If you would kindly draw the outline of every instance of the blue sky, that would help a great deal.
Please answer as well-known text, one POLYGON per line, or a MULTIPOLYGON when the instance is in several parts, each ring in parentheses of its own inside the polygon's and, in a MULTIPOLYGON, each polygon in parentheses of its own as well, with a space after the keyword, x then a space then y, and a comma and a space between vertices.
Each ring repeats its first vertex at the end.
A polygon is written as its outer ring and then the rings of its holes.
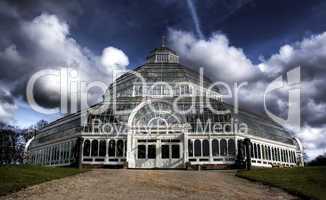
MULTIPOLYGON (((326 4, 321 1, 294 1, 290 0, 282 1, 211 1, 193 1, 195 6, 203 34, 207 38, 214 32, 221 32, 227 35, 232 45, 242 48, 247 54, 251 58, 256 61, 260 55, 269 56, 277 51, 279 47, 286 43, 291 43, 301 39, 305 36, 323 32, 326 27, 323 22, 324 17, 326 17, 325 10, 326 4)), ((132 66, 142 60, 149 50, 159 45, 161 36, 166 34, 168 28, 172 28, 195 32, 195 26, 189 10, 186 1, 167 0, 165 1, 156 1, 139 3, 131 1, 121 1, 117 2, 103 1, 89 2, 85 7, 82 14, 71 28, 73 35, 79 42, 97 52, 101 52, 103 48, 109 44, 124 50, 130 58, 132 66)))

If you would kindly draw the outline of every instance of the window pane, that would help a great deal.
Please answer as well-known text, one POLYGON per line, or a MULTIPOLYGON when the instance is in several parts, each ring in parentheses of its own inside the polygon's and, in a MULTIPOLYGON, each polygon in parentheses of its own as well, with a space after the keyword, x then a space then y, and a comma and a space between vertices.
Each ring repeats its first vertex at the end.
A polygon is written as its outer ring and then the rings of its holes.
POLYGON ((125 140, 124 143, 124 155, 126 158, 127 146, 127 140, 125 140))
MULTIPOLYGON (((85 140, 84 144, 83 155, 84 156, 90 156, 90 141, 89 140, 85 140)), ((53 153, 52 156, 53 158, 53 153)))
POLYGON ((268 148, 268 153, 267 151, 268 155, 268 160, 271 160, 271 150, 269 146, 268 148))
POLYGON ((254 158, 258 158, 257 146, 258 145, 254 144, 254 158))
POLYGON ((138 145, 138 159, 145 159, 146 157, 146 146, 144 145, 138 145))
POLYGON ((203 156, 207 156, 205 157, 209 156, 209 141, 208 140, 204 140, 203 143, 203 156))
POLYGON ((201 141, 199 140, 195 140, 195 145, 194 143, 195 147, 195 155, 196 157, 200 157, 201 155, 201 141))
POLYGON ((161 149, 162 147, 162 159, 169 159, 169 145, 162 145, 161 149))
POLYGON ((180 158, 180 149, 179 145, 172 145, 172 158, 176 158, 174 159, 180 158))
POLYGON ((192 157, 193 155, 193 144, 192 140, 188 140, 188 149, 189 157, 192 157))
POLYGON ((222 139, 220 142, 221 150, 221 154, 222 156, 226 156, 227 154, 227 143, 225 139, 222 139))
POLYGON ((102 158, 103 157, 106 155, 106 141, 105 140, 101 140, 100 143, 100 147, 99 154, 102 158))
POLYGON ((229 139, 228 142, 228 154, 231 155, 235 155, 235 141, 233 139, 229 139))
POLYGON ((118 140, 117 143, 117 157, 122 157, 123 155, 123 140, 118 140))
POLYGON ((148 145, 148 159, 155 159, 156 157, 156 145, 148 145))
POLYGON ((92 143, 92 156, 98 156, 98 141, 97 140, 93 140, 92 143))
POLYGON ((219 144, 218 140, 214 139, 212 142, 212 152, 213 156, 218 156, 219 154, 219 144))
POLYGON ((109 148, 108 149, 109 153, 108 151, 109 157, 115 157, 115 147, 116 149, 115 144, 115 140, 110 140, 109 143, 109 148))
POLYGON ((257 146, 258 158, 261 159, 261 149, 259 143, 257 146))

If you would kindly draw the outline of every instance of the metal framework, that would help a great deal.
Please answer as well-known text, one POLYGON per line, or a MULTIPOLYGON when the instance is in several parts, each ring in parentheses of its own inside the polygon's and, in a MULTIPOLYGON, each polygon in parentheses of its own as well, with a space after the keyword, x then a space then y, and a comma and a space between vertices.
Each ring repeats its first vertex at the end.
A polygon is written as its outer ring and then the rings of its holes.
POLYGON ((235 165, 239 159, 249 159, 253 166, 266 167, 271 167, 275 165, 290 166, 303 165, 303 150, 299 140, 292 137, 290 133, 266 118, 241 110, 236 114, 229 112, 233 107, 223 102, 218 94, 219 88, 208 88, 213 83, 206 77, 200 78, 199 73, 180 64, 179 59, 175 52, 163 46, 153 50, 147 58, 147 63, 120 77, 112 83, 106 92, 104 101, 91 109, 100 112, 94 113, 89 111, 72 114, 52 123, 41 131, 29 146, 30 162, 35 164, 54 165, 70 165, 76 162, 86 165, 125 165, 131 168, 184 168, 190 165, 219 165, 228 166, 235 165), (227 125, 235 121, 247 124, 249 132, 243 133, 234 131, 233 127, 227 125), (250 140, 250 144, 246 151, 242 147, 245 139, 250 140), (220 128, 214 125, 221 124, 220 128), (220 111, 218 114, 212 110, 220 111), (103 128, 102 124, 107 124, 103 128))

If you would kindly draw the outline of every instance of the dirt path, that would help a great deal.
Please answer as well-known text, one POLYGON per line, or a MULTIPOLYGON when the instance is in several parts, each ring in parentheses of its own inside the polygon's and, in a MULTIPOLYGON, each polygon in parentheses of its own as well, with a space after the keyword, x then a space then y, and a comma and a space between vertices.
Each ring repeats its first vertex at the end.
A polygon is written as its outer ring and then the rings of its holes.
POLYGON ((148 199, 154 200, 165 199, 171 200, 172 199, 298 199, 280 190, 248 181, 234 176, 234 171, 161 171, 155 170, 151 171, 141 170, 131 170, 121 169, 117 170, 109 169, 97 169, 92 171, 74 176, 48 182, 33 186, 21 191, 8 196, 0 197, 0 200, 5 199, 27 199, 52 200, 68 199, 72 200, 83 199, 93 199, 95 200, 106 199, 110 200, 115 199, 133 199, 137 200, 148 199))

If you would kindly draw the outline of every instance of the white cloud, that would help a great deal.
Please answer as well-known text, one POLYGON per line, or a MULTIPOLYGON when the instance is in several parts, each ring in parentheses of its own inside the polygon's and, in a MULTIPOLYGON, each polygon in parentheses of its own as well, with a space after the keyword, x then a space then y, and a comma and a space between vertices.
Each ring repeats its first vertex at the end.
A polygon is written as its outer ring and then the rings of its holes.
POLYGON ((314 128, 307 125, 302 128, 301 132, 297 133, 297 137, 300 138, 303 143, 304 148, 310 160, 314 158, 319 155, 326 153, 326 126, 319 128, 314 128))
MULTIPOLYGON (((171 43, 171 47, 176 50, 184 61, 195 64, 198 71, 198 67, 204 67, 207 74, 215 81, 248 81, 248 85, 241 88, 239 96, 240 106, 244 106, 247 108, 262 111, 264 100, 264 93, 269 83, 276 78, 281 75, 285 76, 290 69, 300 66, 302 75, 301 90, 302 94, 301 99, 301 111, 305 126, 297 134, 304 144, 306 152, 311 159, 326 152, 326 125, 322 125, 326 110, 326 99, 324 85, 326 74, 325 68, 326 64, 326 32, 306 38, 301 41, 281 46, 278 52, 266 59, 261 59, 260 63, 254 65, 241 49, 231 46, 227 37, 220 33, 215 33, 207 40, 198 39, 191 33, 170 29, 169 34, 169 39, 171 43)), ((273 91, 267 95, 267 107, 283 118, 287 118, 288 106, 288 99, 287 90, 288 86, 285 81, 285 88, 273 91)))
POLYGON ((13 44, 4 49, 4 51, 0 52, 0 58, 6 60, 10 62, 16 63, 20 63, 22 60, 23 59, 19 53, 16 47, 17 46, 13 44))
MULTIPOLYGON (((124 69, 129 64, 129 60, 122 50, 112 47, 105 48, 103 51, 103 55, 98 56, 87 48, 80 45, 71 35, 67 22, 59 20, 57 16, 44 13, 30 21, 25 21, 22 25, 22 30, 26 35, 35 51, 31 58, 29 58, 36 69, 57 69, 64 67, 74 68, 78 73, 78 80, 89 83, 93 81, 99 81, 109 85, 112 81, 113 69, 124 69)), ((58 80, 54 77, 48 76, 41 79, 43 90, 58 96, 60 89, 57 84, 58 80)), ((97 102, 102 95, 96 90, 97 92, 87 95, 90 99, 90 104, 97 102)), ((53 99, 59 99, 49 95, 47 95, 53 99)))
POLYGON ((3 102, 0 106, 0 121, 6 123, 8 123, 13 122, 14 118, 14 115, 17 109, 17 106, 12 104, 4 103, 3 102))
POLYGON ((78 67, 82 79, 92 79, 96 78, 99 80, 105 80, 109 82, 113 80, 106 74, 101 73, 106 71, 110 76, 112 73, 112 68, 124 69, 129 64, 129 60, 126 54, 121 50, 111 46, 104 49, 101 56, 97 56, 87 48, 82 46, 70 35, 69 26, 65 21, 60 21, 56 15, 42 14, 31 21, 25 22, 22 28, 31 41, 36 44, 37 50, 35 63, 38 63, 44 66, 51 66, 55 65, 60 66, 78 67), (97 73, 95 77, 94 73, 97 73))
POLYGON ((246 80, 252 78, 256 74, 258 67, 254 66, 250 60, 246 56, 241 48, 237 48, 229 44, 228 38, 224 35, 220 33, 214 33, 208 40, 198 39, 192 34, 188 32, 178 31, 170 28, 169 33, 169 40, 172 47, 174 49, 177 51, 181 58, 187 62, 194 64, 197 69, 200 67, 204 67, 206 71, 206 74, 210 75, 212 79, 229 82, 246 80))
POLYGON ((273 55, 268 59, 261 64, 261 66, 264 66, 265 70, 268 75, 273 76, 279 73, 286 71, 290 68, 299 66, 306 67, 310 67, 316 69, 320 69, 324 68, 326 56, 326 32, 320 34, 311 36, 293 44, 287 44, 281 47, 278 53, 273 55))
POLYGON ((17 107, 14 103, 12 98, 10 92, 1 87, 0 88, 0 122, 6 123, 10 123, 14 121, 14 116, 17 109, 17 107))
MULTIPOLYGON (((284 75, 291 69, 300 66, 302 75, 301 88, 302 95, 301 112, 304 120, 303 123, 305 124, 301 131, 295 134, 302 140, 305 148, 305 151, 310 159, 312 159, 319 155, 326 153, 326 125, 321 125, 325 119, 326 107, 325 96, 323 87, 326 74, 325 68, 326 60, 326 32, 316 35, 315 35, 292 44, 287 44, 279 48, 279 52, 273 55, 268 59, 259 64, 260 67, 264 73, 269 77, 274 78, 282 74, 284 75)), ((287 111, 284 105, 288 100, 282 96, 277 99, 277 104, 280 110, 287 111)))
POLYGON ((69 33, 69 29, 67 23, 60 21, 59 20, 55 15, 43 14, 33 19, 35 20, 31 21, 33 22, 26 22, 24 27, 23 28, 27 34, 31 39, 33 39, 39 43, 43 48, 48 49, 54 48, 60 46, 58 45, 63 45, 67 42, 66 38, 69 33))
POLYGON ((101 62, 104 67, 106 67, 107 72, 112 73, 113 70, 124 70, 129 64, 129 60, 126 54, 121 50, 117 48, 113 47, 108 47, 103 50, 101 58, 101 62))
POLYGON ((70 36, 69 25, 65 22, 59 20, 57 16, 43 13, 39 16, 35 18, 31 21, 24 22, 22 26, 22 30, 30 40, 35 47, 35 51, 37 51, 35 54, 34 63, 36 63, 44 66, 53 65, 71 65, 76 61, 80 67, 86 68, 91 65, 92 59, 86 50, 79 45, 77 41, 70 36))

